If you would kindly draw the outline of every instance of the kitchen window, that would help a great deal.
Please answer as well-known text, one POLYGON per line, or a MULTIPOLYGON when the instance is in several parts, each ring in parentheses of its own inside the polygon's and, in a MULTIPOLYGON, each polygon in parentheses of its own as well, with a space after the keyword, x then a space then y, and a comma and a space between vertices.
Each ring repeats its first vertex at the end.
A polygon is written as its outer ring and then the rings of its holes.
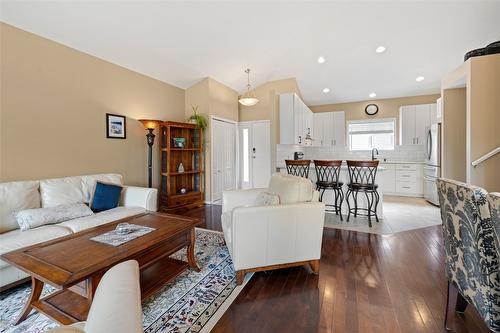
POLYGON ((348 131, 349 149, 353 151, 367 150, 371 150, 374 148, 381 150, 394 150, 395 132, 395 118, 388 118, 386 119, 352 121, 348 122, 348 131))

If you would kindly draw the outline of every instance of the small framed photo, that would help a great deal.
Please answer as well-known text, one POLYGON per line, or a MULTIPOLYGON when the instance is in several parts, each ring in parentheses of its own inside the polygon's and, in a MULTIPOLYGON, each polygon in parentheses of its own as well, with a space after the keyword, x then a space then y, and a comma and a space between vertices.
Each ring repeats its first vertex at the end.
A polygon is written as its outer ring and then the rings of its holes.
POLYGON ((124 116, 106 113, 106 132, 107 130, 106 136, 107 138, 126 139, 126 117, 124 116))

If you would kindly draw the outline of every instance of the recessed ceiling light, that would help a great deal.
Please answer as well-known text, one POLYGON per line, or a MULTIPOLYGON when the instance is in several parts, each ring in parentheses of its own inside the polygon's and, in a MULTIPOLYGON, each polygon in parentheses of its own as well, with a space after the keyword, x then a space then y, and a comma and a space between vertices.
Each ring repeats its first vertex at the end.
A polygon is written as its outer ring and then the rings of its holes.
POLYGON ((416 76, 416 81, 419 82, 421 82, 425 79, 424 76, 418 76, 417 78, 416 76))
POLYGON ((376 97, 376 93, 374 92, 373 92, 369 94, 369 97, 372 98, 376 97))
POLYGON ((328 88, 324 88, 323 91, 323 93, 329 93, 330 91, 330 89, 328 88))
POLYGON ((322 56, 320 56, 319 58, 318 56, 317 62, 321 64, 324 63, 325 63, 326 59, 322 56))
POLYGON ((375 51, 377 53, 382 53, 387 49, 383 46, 378 46, 375 51))

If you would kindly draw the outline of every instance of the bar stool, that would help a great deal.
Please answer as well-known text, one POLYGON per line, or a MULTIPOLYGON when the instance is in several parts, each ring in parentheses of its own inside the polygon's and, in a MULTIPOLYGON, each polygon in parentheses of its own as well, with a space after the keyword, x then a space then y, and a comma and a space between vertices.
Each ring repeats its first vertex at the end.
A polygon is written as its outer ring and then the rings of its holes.
POLYGON ((347 221, 349 221, 351 212, 356 217, 359 215, 368 217, 369 227, 372 227, 371 216, 374 215, 378 223, 379 221, 377 214, 377 208, 380 198, 377 190, 378 186, 375 182, 379 161, 349 161, 348 159, 347 163, 350 181, 349 180, 348 189, 346 194, 346 198, 348 206, 348 214, 347 221), (358 207, 357 197, 359 192, 361 192, 365 194, 367 202, 367 208, 362 208, 358 207), (354 202, 354 208, 350 208, 349 198, 350 194, 354 202), (366 214, 359 214, 358 210, 366 212, 366 214))
POLYGON ((334 204, 325 204, 326 208, 325 211, 330 212, 335 212, 336 215, 340 215, 340 220, 343 221, 341 208, 344 197, 342 189, 343 183, 339 181, 339 179, 342 162, 341 160, 332 160, 328 161, 322 160, 314 160, 315 169, 317 178, 316 186, 318 191, 320 191, 320 197, 318 200, 322 202, 323 196, 326 190, 334 190, 334 204))
POLYGON ((308 178, 309 174, 310 160, 285 160, 287 171, 288 174, 301 177, 308 178))

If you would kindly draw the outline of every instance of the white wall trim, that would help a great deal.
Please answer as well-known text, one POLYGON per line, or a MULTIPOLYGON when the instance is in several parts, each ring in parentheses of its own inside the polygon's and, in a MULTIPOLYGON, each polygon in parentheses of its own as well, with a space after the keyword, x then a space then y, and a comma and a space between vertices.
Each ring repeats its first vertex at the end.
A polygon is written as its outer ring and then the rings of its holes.
POLYGON ((218 116, 214 115, 210 115, 210 119, 213 120, 221 121, 237 125, 239 123, 236 121, 232 120, 218 116))

